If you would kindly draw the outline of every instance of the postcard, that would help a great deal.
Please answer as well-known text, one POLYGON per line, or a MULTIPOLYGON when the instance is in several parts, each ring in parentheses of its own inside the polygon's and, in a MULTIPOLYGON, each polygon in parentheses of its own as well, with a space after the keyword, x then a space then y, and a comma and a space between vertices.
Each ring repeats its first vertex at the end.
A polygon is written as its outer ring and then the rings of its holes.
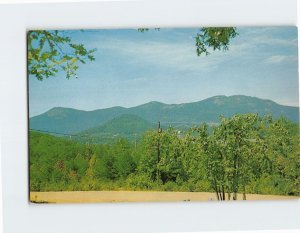
POLYGON ((128 202, 213 201, 268 200, 299 198, 300 193, 298 48, 297 27, 224 27, 168 28, 106 29, 82 30, 30 30, 27 34, 28 48, 27 52, 29 105, 29 169, 30 201, 34 203, 73 203, 128 202))

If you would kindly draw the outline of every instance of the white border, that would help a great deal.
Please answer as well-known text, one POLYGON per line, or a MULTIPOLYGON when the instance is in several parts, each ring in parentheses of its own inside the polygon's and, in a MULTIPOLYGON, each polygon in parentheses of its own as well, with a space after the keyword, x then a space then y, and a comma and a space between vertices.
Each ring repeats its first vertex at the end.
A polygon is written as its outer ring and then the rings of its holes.
POLYGON ((227 230, 245 230, 300 229, 300 201, 287 201, 212 203, 170 203, 106 204, 50 205, 32 205, 28 204, 27 149, 27 104, 26 81, 26 48, 25 35, 27 29, 40 28, 115 28, 138 27, 184 27, 207 26, 243 26, 266 25, 296 25, 297 15, 296 0, 229 0, 171 1, 153 1, 78 3, 19 5, 0 5, 0 69, 1 132, 0 145, 2 157, 4 233, 11 233, 76 233, 121 232, 159 232, 227 230))

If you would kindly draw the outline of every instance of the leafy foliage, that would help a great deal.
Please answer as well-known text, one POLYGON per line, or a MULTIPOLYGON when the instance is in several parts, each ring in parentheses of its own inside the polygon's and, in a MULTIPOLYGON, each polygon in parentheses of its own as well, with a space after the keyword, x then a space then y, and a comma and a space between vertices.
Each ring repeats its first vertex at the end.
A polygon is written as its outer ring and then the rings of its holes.
POLYGON ((229 49, 230 40, 234 38, 238 35, 236 28, 232 27, 204 27, 200 29, 200 31, 195 38, 196 42, 196 51, 198 56, 202 55, 203 54, 208 55, 210 54, 208 50, 210 47, 214 50, 223 50, 225 51, 229 49))
POLYGON ((274 119, 270 116, 261 117, 256 114, 241 114, 228 118, 221 117, 219 124, 212 127, 204 124, 191 128, 186 131, 180 131, 174 128, 169 128, 162 130, 149 130, 144 134, 142 139, 136 143, 121 138, 117 141, 110 144, 85 144, 36 132, 30 132, 30 191, 90 190, 152 190, 175 191, 215 191, 218 200, 236 200, 238 193, 242 193, 245 200, 247 193, 294 195, 300 195, 299 125, 292 123, 284 118, 274 119))
MULTIPOLYGON (((195 38, 195 40, 196 52, 199 57, 203 54, 208 55, 211 53, 208 51, 211 47, 214 51, 217 50, 221 50, 225 51, 229 49, 229 46, 231 39, 235 38, 238 34, 236 28, 234 27, 201 27, 195 38)), ((149 31, 149 28, 139 28, 138 31, 143 33, 149 31)), ((155 28, 155 30, 160 30, 159 28, 155 28)))
POLYGON ((65 71, 67 80, 72 77, 77 77, 76 73, 79 67, 78 63, 86 64, 86 60, 92 61, 96 60, 93 54, 96 50, 96 49, 87 50, 83 44, 79 44, 73 43, 71 38, 65 35, 64 36, 64 31, 52 30, 33 30, 28 32, 27 36, 28 50, 28 75, 34 76, 39 80, 43 80, 44 78, 48 78, 57 74, 59 70, 65 71))
MULTIPOLYGON (((86 60, 93 61, 95 60, 94 53, 96 49, 87 50, 85 46, 86 45, 73 43, 71 38, 65 35, 63 30, 32 30, 27 33, 28 53, 27 57, 28 61, 28 75, 35 76, 39 81, 56 75, 62 69, 66 74, 66 78, 77 77, 77 71, 79 67, 78 63, 86 64, 86 60)), ((209 55, 208 49, 211 48, 214 50, 228 50, 229 46, 230 40, 238 35, 235 28, 231 27, 202 27, 195 38, 196 51, 198 56, 204 54, 209 55)), ((148 28, 139 28, 138 32, 145 32, 149 30, 148 28)), ((159 28, 155 28, 155 30, 160 30, 159 28)))

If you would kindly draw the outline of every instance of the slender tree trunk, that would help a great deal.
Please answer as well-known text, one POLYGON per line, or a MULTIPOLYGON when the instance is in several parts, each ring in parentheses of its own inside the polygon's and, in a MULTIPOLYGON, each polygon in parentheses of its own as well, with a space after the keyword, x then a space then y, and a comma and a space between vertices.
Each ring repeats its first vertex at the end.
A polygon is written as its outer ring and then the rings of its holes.
POLYGON ((234 171, 233 186, 233 200, 237 200, 238 184, 238 180, 239 176, 238 178, 239 173, 238 168, 239 168, 238 163, 238 154, 235 154, 234 159, 234 171))
POLYGON ((243 200, 246 200, 246 194, 245 183, 243 186, 243 200))
MULTIPOLYGON (((222 184, 220 188, 220 192, 221 200, 225 201, 223 200, 227 199, 225 197, 225 190, 224 186, 225 182, 225 173, 224 168, 221 169, 222 173, 223 174, 219 174, 222 176, 222 184)), ((221 150, 219 148, 219 152, 222 162, 224 162, 224 156, 221 150)))
POLYGON ((216 192, 217 200, 219 201, 220 200, 219 195, 217 190, 216 192))
POLYGON ((214 178, 213 182, 214 184, 214 188, 217 198, 217 200, 220 200, 217 186, 215 178, 214 178))
POLYGON ((227 178, 226 186, 227 190, 227 199, 230 200, 231 198, 231 188, 229 184, 230 182, 229 183, 229 178, 227 178))
MULTIPOLYGON (((159 180, 160 173, 159 170, 160 154, 160 138, 158 138, 157 147, 157 183, 159 180)), ((161 131, 160 124, 160 120, 158 123, 158 134, 160 134, 162 130, 161 131)))
POLYGON ((218 190, 219 198, 222 202, 222 197, 221 190, 218 186, 218 190))
POLYGON ((225 200, 225 192, 224 185, 222 185, 222 197, 223 199, 221 200, 225 200))

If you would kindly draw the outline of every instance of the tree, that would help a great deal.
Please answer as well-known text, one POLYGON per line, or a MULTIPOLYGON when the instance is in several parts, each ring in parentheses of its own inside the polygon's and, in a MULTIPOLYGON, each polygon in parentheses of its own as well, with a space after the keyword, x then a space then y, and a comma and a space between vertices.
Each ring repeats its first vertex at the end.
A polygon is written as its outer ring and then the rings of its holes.
POLYGON ((179 178, 184 181, 186 177, 185 174, 183 163, 184 158, 182 157, 184 150, 183 144, 181 139, 178 134, 178 130, 171 128, 169 128, 163 131, 160 129, 157 133, 157 137, 154 141, 158 141, 157 146, 157 150, 159 150, 159 154, 157 163, 158 173, 158 178, 164 184, 168 182, 176 182, 179 178))
MULTIPOLYGON (((75 44, 70 37, 65 35, 65 31, 61 30, 33 30, 28 32, 27 36, 28 50, 27 58, 28 64, 28 74, 35 77, 41 81, 45 78, 53 77, 61 70, 66 73, 66 78, 69 79, 73 77, 77 78, 77 71, 79 67, 79 63, 85 64, 86 60, 91 61, 95 61, 94 53, 96 49, 87 50, 84 44, 75 44)), ((197 55, 201 56, 202 54, 209 55, 209 48, 216 50, 228 50, 231 39, 237 36, 236 28, 232 27, 202 27, 195 37, 195 43, 197 55)), ((149 30, 148 28, 139 28, 138 32, 145 32, 149 30)), ((155 30, 160 30, 159 28, 155 28, 155 30)))
POLYGON ((202 55, 203 54, 208 55, 210 54, 208 50, 210 47, 214 50, 221 50, 225 51, 229 49, 230 40, 238 35, 236 28, 232 27, 204 27, 200 29, 200 31, 195 38, 196 42, 196 51, 198 56, 202 55))
POLYGON ((111 152, 115 157, 115 167, 118 179, 125 179, 127 176, 135 171, 136 165, 133 158, 131 154, 132 148, 131 144, 126 140, 124 139, 119 139, 114 145, 111 152))
POLYGON ((158 149, 158 145, 160 141, 160 134, 153 130, 146 132, 143 136, 142 142, 141 143, 144 148, 143 148, 141 156, 139 160, 138 166, 137 169, 139 174, 146 174, 151 180, 152 181, 159 181, 159 162, 158 149))
POLYGON ((83 44, 77 44, 72 42, 72 39, 64 34, 64 31, 52 30, 34 30, 28 32, 27 36, 28 50, 27 58, 28 66, 28 75, 35 76, 38 80, 42 80, 49 77, 54 76, 61 70, 65 71, 67 80, 72 77, 77 77, 76 71, 79 69, 78 63, 86 64, 86 60, 92 61, 96 60, 93 54, 96 50, 96 49, 87 50, 83 44))
POLYGON ((84 190, 111 190, 117 187, 127 190, 203 191, 215 191, 218 200, 237 200, 237 193, 243 193, 246 200, 246 193, 287 195, 300 195, 300 158, 299 125, 282 118, 274 119, 270 116, 260 117, 256 114, 238 114, 231 117, 221 119, 218 125, 211 127, 205 124, 180 132, 172 128, 161 130, 151 130, 145 133, 143 138, 136 145, 132 142, 122 139, 112 144, 88 144, 78 143, 69 139, 30 131, 30 191, 84 190))
MULTIPOLYGON (((210 54, 209 49, 210 48, 211 48, 215 51, 216 50, 221 50, 225 51, 229 49, 230 40, 234 38, 238 35, 237 31, 235 27, 202 27, 197 34, 195 38, 195 42, 196 50, 197 55, 200 56, 203 54, 207 55, 206 56, 210 54)), ((145 32, 149 30, 148 28, 139 28, 138 31, 143 32, 145 32)), ((155 30, 159 30, 159 28, 155 28, 155 30)))
MULTIPOLYGON (((290 154, 294 154, 293 139, 287 121, 281 119, 274 121, 270 116, 260 117, 256 114, 239 114, 229 118, 221 118, 220 124, 214 127, 211 133, 208 132, 208 128, 204 125, 194 129, 195 135, 195 142, 199 145, 197 150, 202 151, 206 158, 207 173, 211 182, 211 186, 215 191, 218 200, 226 200, 225 192, 227 195, 227 199, 237 200, 237 194, 240 190, 243 194, 243 199, 246 200, 246 186, 253 180, 258 179, 264 174, 268 174, 274 179, 281 179, 280 170, 282 174, 288 174, 285 170, 284 161, 289 161, 290 159, 284 159, 290 154)), ((293 173, 292 178, 298 178, 298 174, 293 173)))

